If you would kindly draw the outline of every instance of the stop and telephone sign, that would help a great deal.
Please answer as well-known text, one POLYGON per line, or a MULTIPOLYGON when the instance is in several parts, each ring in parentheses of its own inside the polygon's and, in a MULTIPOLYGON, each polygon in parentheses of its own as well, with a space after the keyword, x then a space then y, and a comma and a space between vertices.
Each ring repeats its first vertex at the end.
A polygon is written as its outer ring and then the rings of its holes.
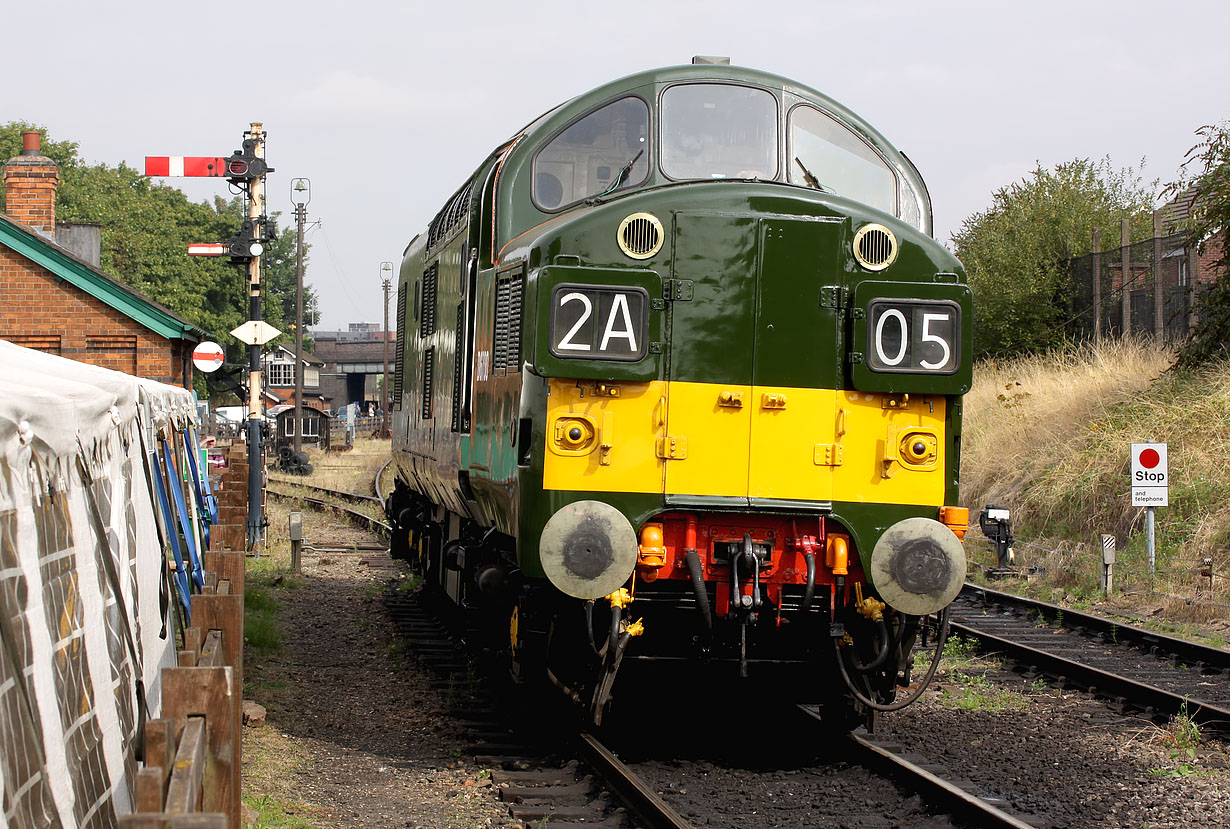
POLYGON ((1145 507, 1168 506, 1168 487, 1169 483, 1167 447, 1166 443, 1132 443, 1131 448, 1131 469, 1132 505, 1145 507))

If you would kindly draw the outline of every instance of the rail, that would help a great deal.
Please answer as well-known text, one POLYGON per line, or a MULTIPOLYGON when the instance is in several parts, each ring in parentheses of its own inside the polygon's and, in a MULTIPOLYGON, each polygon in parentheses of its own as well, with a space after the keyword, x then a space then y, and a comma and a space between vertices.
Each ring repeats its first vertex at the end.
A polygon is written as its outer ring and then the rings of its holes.
POLYGON ((1036 615, 1058 622, 1061 618, 1064 628, 1085 628, 1104 642, 1113 642, 1122 647, 1132 645, 1145 654, 1169 653, 1176 665, 1183 664, 1224 675, 1230 653, 1102 619, 1075 611, 972 585, 964 593, 989 604, 1000 604, 1015 611, 1023 621, 1007 616, 991 617, 969 613, 955 615, 951 625, 952 633, 978 642, 982 649, 1000 653, 1023 667, 1124 705, 1171 717, 1184 712, 1196 722, 1222 732, 1230 729, 1230 706, 1216 698, 1205 698, 1207 692, 1216 688, 1205 675, 1194 675, 1187 679, 1181 671, 1162 680, 1157 668, 1133 669, 1122 658, 1119 662, 1130 669, 1111 670, 1090 664, 1088 651, 1073 659, 1073 644, 1053 629, 1040 637, 1027 620, 1036 615), (1180 689, 1173 687, 1177 682, 1186 686, 1180 689))

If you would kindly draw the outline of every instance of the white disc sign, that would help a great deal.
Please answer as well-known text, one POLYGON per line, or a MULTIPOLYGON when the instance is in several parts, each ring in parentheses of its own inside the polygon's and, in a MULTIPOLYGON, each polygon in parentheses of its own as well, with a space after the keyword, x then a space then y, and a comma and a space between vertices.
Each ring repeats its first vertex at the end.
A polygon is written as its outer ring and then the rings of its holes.
POLYGON ((201 343, 194 349, 192 357, 194 365, 200 370, 207 373, 215 371, 222 366, 225 356, 223 348, 217 342, 207 341, 201 343))

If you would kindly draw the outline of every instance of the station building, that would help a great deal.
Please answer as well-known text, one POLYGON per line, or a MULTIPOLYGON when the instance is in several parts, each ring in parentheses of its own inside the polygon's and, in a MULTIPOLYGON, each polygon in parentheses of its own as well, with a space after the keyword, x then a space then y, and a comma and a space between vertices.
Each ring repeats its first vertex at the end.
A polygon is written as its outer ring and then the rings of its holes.
POLYGON ((54 209, 60 173, 55 162, 41 154, 41 135, 34 131, 23 134, 23 152, 4 166, 5 213, 0 213, 0 338, 22 346, 140 377, 191 389, 193 377, 192 350, 207 337, 206 332, 100 269, 100 235, 97 225, 57 223, 54 209))

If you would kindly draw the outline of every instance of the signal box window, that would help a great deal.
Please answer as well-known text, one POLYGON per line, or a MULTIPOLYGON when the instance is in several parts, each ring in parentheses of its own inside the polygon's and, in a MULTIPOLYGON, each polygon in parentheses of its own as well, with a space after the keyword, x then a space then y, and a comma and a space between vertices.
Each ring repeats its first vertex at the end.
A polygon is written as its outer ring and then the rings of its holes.
POLYGON ((778 120, 776 99, 765 90, 739 86, 706 83, 676 85, 666 90, 662 97, 662 170, 673 179, 776 178, 778 173, 778 120))
POLYGON ((295 386, 295 364, 291 362, 271 362, 267 364, 267 381, 270 386, 295 386))
POLYGON ((790 113, 789 182, 809 186, 852 199, 890 214, 894 214, 896 203, 896 177, 884 159, 850 129, 814 107, 798 106, 790 113))
POLYGON ((588 114, 558 134, 537 155, 534 162, 534 201, 540 208, 550 211, 590 198, 639 185, 646 179, 649 167, 649 112, 647 104, 638 97, 628 97, 608 104, 588 114))

